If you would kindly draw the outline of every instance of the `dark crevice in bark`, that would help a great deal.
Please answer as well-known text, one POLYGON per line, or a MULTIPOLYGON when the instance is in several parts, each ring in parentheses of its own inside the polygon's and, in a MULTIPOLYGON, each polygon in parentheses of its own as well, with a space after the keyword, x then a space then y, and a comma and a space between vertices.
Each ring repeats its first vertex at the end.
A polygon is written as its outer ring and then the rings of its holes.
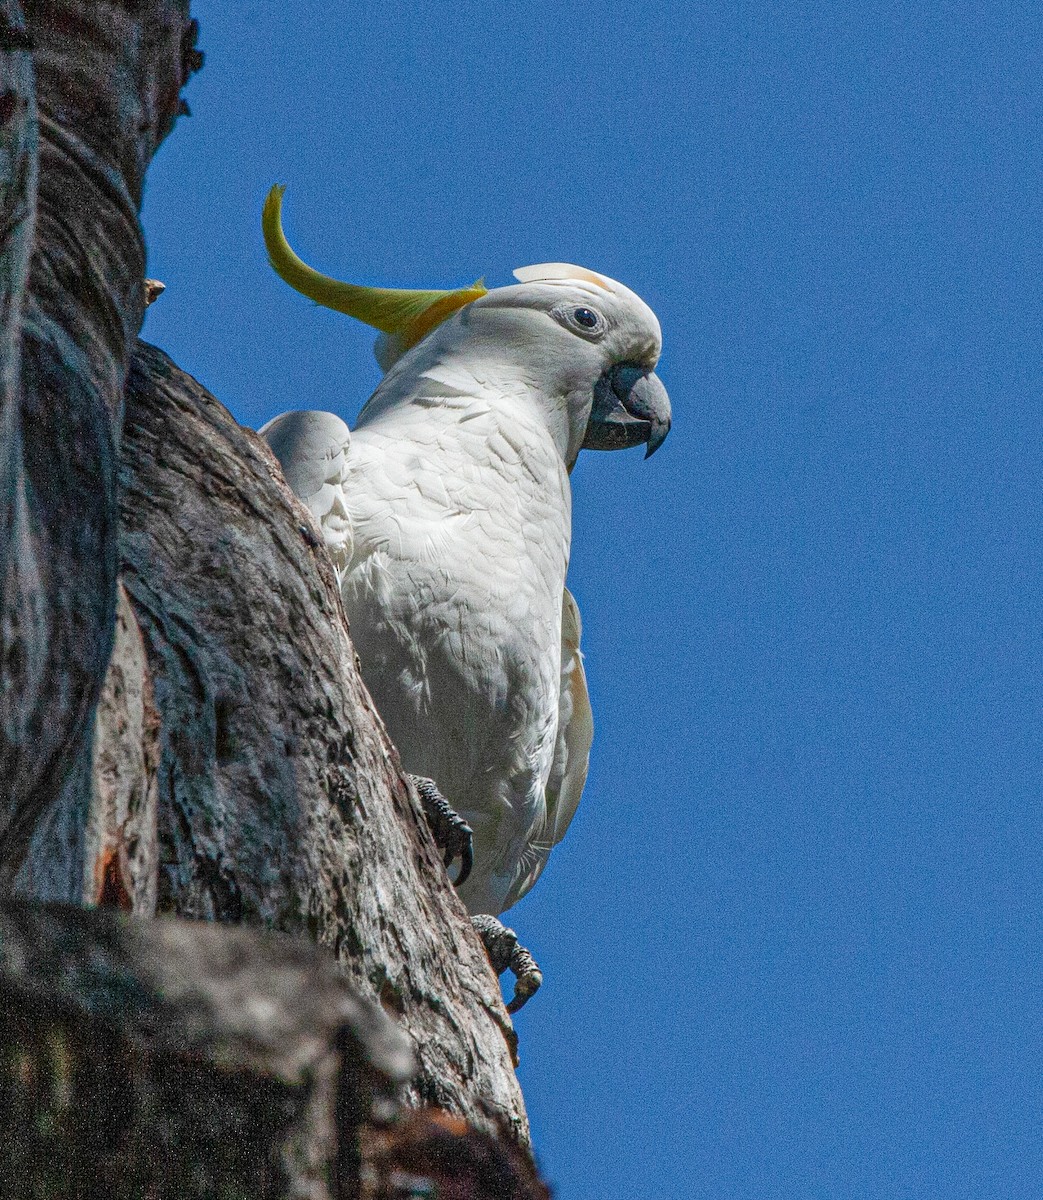
POLYGON ((78 1162, 92 1161, 91 1187, 116 1195, 182 1195, 237 1172, 258 1195, 357 1195, 361 1162, 370 1162, 372 1196, 389 1195, 394 1172, 458 1170, 477 1196, 487 1177, 506 1196, 543 1195, 532 1171, 524 1106, 512 1066, 513 1030, 485 954, 448 879, 413 791, 361 682, 331 566, 311 517, 290 493, 266 445, 160 351, 136 340, 147 292, 138 211, 147 164, 184 109, 180 89, 202 60, 186 0, 33 0, 0 0, 0 779, 0 893, 15 889, 38 906, 0 902, 0 1108, 9 1162, 34 1162, 39 1175, 15 1195, 58 1195, 78 1162), (199 1008, 164 1006, 175 983, 155 962, 169 953, 212 1000, 230 978, 257 985, 233 1058, 255 1043, 267 1004, 298 1006, 325 1063, 346 1061, 352 1034, 324 1023, 304 976, 314 971, 330 1004, 356 1003, 390 1015, 406 1034, 415 1064, 404 1097, 448 1111, 379 1135, 332 1150, 330 1127, 358 1128, 373 1096, 333 1094, 317 1075, 287 1080, 274 1043, 268 1059, 229 1071, 223 1054, 183 1050, 199 1008), (271 951, 239 924, 283 931, 322 948, 271 951), (47 1092, 57 1133, 49 1140, 19 1118, 47 1092), (41 906, 45 900, 122 910, 134 920, 41 906), (156 912, 222 923, 215 927, 148 922, 156 912), (195 1103, 210 1114, 201 1141, 187 1127, 195 1103), (150 1132, 170 1171, 149 1175, 150 1132), (148 1030, 133 1025, 143 994, 152 995, 148 1030), (286 1164, 294 1160, 310 1183, 294 1192, 286 1164), (300 986, 279 993, 281 961, 300 986))
POLYGON ((94 716, 113 642, 118 564, 116 481, 124 380, 143 310, 144 249, 137 214, 146 166, 172 122, 185 73, 183 42, 188 22, 187 3, 157 0, 147 5, 87 0, 30 3, 23 14, 13 0, 3 0, 4 68, 11 116, 0 127, 0 262, 2 493, 4 507, 0 543, 4 609, 0 632, 0 887, 12 884, 42 816, 59 804, 64 786, 89 754, 94 716), (11 48, 29 40, 34 50, 11 48))

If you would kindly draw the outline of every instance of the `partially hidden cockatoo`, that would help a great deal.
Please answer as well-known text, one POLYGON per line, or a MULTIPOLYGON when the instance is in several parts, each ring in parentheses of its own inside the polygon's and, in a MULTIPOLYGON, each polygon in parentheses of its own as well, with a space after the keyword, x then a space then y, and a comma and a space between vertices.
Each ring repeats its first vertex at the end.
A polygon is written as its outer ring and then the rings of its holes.
POLYGON ((540 984, 535 964, 495 918, 531 889, 573 817, 586 778, 593 728, 580 647, 580 617, 565 583, 571 536, 570 472, 581 449, 658 448, 671 428, 668 395, 654 372, 661 350, 660 326, 650 307, 624 286, 592 271, 566 264, 544 264, 515 270, 516 285, 486 291, 481 282, 452 292, 365 288, 336 281, 307 267, 288 245, 281 224, 282 187, 275 187, 265 202, 262 225, 271 264, 287 283, 316 302, 359 319, 381 331, 375 351, 386 376, 363 408, 353 431, 335 414, 294 410, 277 417, 261 429, 292 488, 317 519, 338 578, 363 676, 407 771, 421 778, 421 795, 442 845, 463 853, 458 892, 477 924, 498 970, 513 966, 519 978, 512 1010, 540 984))

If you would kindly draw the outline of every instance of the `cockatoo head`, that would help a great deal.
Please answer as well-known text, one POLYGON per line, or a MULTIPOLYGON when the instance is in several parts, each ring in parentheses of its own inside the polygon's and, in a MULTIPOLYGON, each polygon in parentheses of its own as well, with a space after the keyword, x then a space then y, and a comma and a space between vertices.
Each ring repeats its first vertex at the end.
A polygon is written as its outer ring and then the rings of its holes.
POLYGON ((479 351, 487 345, 531 381, 552 406, 564 406, 570 426, 570 466, 580 448, 615 449, 646 444, 646 458, 661 445, 670 429, 671 413, 667 392, 654 372, 661 350, 661 330, 653 311, 633 292, 618 282, 579 266, 557 263, 520 268, 514 272, 518 285, 496 289, 470 303, 455 319, 479 351))
POLYGON ((361 287, 337 281, 306 266, 287 244, 281 225, 281 188, 275 187, 266 200, 262 224, 271 265, 289 284, 316 302, 360 319, 381 331, 376 346, 377 359, 386 372, 457 355, 480 379, 526 390, 546 407, 546 418, 560 439, 563 456, 570 468, 581 448, 610 450, 645 444, 647 458, 663 443, 671 426, 671 412, 667 392, 654 372, 661 349, 661 330, 655 314, 635 293, 611 279, 581 267, 559 263, 530 266, 515 271, 516 285, 487 291, 482 282, 452 291, 421 291, 361 287))

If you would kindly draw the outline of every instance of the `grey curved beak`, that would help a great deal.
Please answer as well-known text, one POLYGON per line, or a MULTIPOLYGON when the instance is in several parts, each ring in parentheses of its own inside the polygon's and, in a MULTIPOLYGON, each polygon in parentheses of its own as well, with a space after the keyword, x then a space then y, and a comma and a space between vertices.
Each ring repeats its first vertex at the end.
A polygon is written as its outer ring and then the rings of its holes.
POLYGON ((664 441, 671 427, 671 409, 668 395, 663 385, 653 371, 631 364, 619 364, 600 378, 595 388, 594 401, 582 448, 602 450, 613 450, 646 444, 646 458, 651 456, 664 441))

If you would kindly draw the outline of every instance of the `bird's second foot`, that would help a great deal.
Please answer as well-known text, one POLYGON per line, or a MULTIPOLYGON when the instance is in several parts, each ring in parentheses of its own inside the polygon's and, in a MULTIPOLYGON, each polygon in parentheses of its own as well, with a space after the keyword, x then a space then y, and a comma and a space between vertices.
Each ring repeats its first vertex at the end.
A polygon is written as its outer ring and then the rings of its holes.
POLYGON ((542 973, 532 955, 519 941, 514 931, 506 927, 494 916, 481 914, 471 917, 472 925, 482 941, 494 970, 498 976, 509 969, 515 977, 514 996, 506 1006, 509 1013, 516 1013, 539 988, 542 982, 542 973))
POLYGON ((444 854, 445 865, 448 870, 455 858, 460 857, 460 868, 453 885, 458 887, 463 884, 470 874, 473 863, 473 833, 470 827, 450 805, 432 779, 416 776, 411 776, 437 846, 444 854))

